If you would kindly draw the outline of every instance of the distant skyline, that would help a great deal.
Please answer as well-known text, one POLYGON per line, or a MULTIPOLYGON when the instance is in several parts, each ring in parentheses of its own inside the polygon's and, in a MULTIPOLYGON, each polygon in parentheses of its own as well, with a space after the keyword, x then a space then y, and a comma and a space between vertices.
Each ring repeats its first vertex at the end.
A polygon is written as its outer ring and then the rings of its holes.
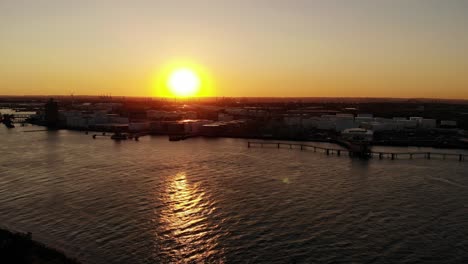
POLYGON ((2 0, 0 6, 0 95, 88 95, 111 94, 117 96, 165 96, 160 80, 166 66, 181 60, 203 70, 204 78, 210 82, 210 89, 201 96, 250 97, 375 97, 468 99, 468 1, 449 0, 445 1, 429 0, 395 1, 363 0, 350 1, 340 0, 319 1, 305 0, 172 1, 144 0, 125 1, 113 0, 80 1, 60 0, 2 0))

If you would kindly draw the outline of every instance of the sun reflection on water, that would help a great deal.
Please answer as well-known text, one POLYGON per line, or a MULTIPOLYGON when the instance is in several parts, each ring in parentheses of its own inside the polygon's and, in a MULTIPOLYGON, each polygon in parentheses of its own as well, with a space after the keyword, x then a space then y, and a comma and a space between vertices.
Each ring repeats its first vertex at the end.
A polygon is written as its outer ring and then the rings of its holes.
POLYGON ((219 257, 223 255, 222 250, 218 243, 219 233, 215 231, 218 226, 208 219, 216 212, 216 208, 203 189, 196 183, 190 183, 185 172, 180 172, 168 180, 166 191, 162 195, 164 206, 160 213, 160 220, 163 227, 161 241, 159 241, 164 252, 172 261, 181 262, 203 262, 210 259, 216 258, 217 264, 224 261, 219 257))

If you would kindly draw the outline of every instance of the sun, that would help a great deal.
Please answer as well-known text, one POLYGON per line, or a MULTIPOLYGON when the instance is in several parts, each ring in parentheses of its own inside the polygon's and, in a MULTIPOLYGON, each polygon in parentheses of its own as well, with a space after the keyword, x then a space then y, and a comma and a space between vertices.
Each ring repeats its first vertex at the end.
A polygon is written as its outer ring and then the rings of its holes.
POLYGON ((150 75, 148 89, 151 94, 156 97, 169 98, 181 98, 210 97, 214 95, 215 80, 210 70, 206 67, 189 59, 179 58, 172 58, 172 59, 158 66, 154 69, 154 73, 150 75))
POLYGON ((188 97, 196 95, 200 87, 200 79, 196 72, 188 68, 181 68, 175 70, 171 72, 167 82, 168 87, 173 95, 179 97, 188 97))

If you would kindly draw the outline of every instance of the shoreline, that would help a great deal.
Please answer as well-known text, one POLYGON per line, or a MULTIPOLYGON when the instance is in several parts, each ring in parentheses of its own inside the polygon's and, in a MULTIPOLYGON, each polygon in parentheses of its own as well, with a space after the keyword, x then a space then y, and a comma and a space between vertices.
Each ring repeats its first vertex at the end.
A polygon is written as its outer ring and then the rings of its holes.
MULTIPOLYGON (((369 144, 372 147, 421 147, 439 149, 462 150, 468 150, 468 143, 462 144, 432 142, 425 140, 421 141, 409 140, 390 140, 386 139, 384 140, 375 140, 369 144)), ((336 139, 332 138, 331 139, 321 138, 296 138, 263 136, 259 135, 227 135, 213 136, 195 135, 191 135, 186 138, 198 137, 213 138, 233 138, 257 140, 268 140, 275 141, 273 140, 302 142, 314 142, 338 144, 336 139)), ((91 129, 91 130, 66 127, 52 128, 38 124, 29 123, 30 125, 43 127, 46 130, 65 130, 90 133, 113 133, 113 131, 107 130, 99 130, 91 129)), ((152 132, 147 131, 145 132, 134 132, 134 134, 154 135, 161 136, 171 136, 171 134, 152 132)))
POLYGON ((32 239, 32 233, 26 233, 14 232, 0 227, 0 262, 5 263, 35 263, 39 264, 43 263, 60 264, 81 264, 77 259, 69 258, 62 252, 56 249, 51 248, 46 245, 32 239))

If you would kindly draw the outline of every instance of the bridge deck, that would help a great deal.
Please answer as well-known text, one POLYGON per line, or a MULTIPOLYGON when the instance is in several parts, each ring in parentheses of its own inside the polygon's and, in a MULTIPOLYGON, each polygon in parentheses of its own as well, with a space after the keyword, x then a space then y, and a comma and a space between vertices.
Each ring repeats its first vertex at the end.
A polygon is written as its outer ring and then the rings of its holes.
MULTIPOLYGON (((399 158, 414 159, 412 158, 422 157, 426 159, 437 158, 447 159, 448 158, 456 158, 460 161, 468 160, 468 154, 454 153, 432 152, 396 152, 368 151, 368 157, 372 157, 376 156, 380 159, 389 158, 393 160, 399 158)), ((308 144, 293 143, 275 142, 260 142, 248 141, 248 148, 258 146, 262 147, 267 146, 273 146, 277 148, 287 147, 291 149, 296 149, 305 150, 312 149, 315 151, 320 150, 324 152, 328 155, 333 154, 341 155, 341 153, 347 153, 351 156, 353 153, 348 149, 331 148, 327 147, 308 144)))

